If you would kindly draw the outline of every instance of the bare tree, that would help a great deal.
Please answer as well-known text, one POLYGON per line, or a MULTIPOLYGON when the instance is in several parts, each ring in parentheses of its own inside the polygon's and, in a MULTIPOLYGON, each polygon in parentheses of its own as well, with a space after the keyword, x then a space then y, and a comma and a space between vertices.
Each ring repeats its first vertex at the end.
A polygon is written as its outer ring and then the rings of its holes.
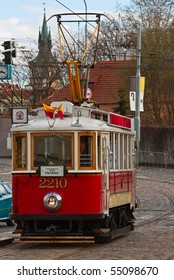
MULTIPOLYGON (((63 74, 61 75, 60 65, 57 60, 57 52, 54 51, 53 57, 54 61, 54 66, 50 61, 43 63, 37 64, 37 66, 33 65, 29 67, 31 61, 37 54, 36 48, 27 49, 23 47, 18 46, 17 53, 17 58, 13 61, 12 70, 12 78, 9 80, 1 80, 0 85, 0 105, 3 110, 1 110, 3 114, 9 115, 10 113, 11 107, 18 106, 26 106, 33 109, 37 103, 37 102, 53 94, 61 87, 65 84, 65 79, 63 74)), ((61 69, 64 68, 62 64, 61 69)))
POLYGON ((29 84, 29 70, 26 61, 25 62, 24 57, 23 55, 19 57, 18 58, 18 63, 16 60, 14 63, 11 67, 12 67, 12 71, 11 75, 12 75, 11 79, 7 80, 1 80, 0 87, 0 105, 3 110, 1 110, 2 114, 9 115, 11 110, 11 107, 18 106, 27 106, 29 101, 31 92, 27 90, 26 85, 29 84))
MULTIPOLYGON (((122 8, 121 19, 122 25, 125 31, 136 34, 137 26, 141 24, 142 30, 142 60, 141 75, 146 77, 145 94, 145 113, 141 113, 141 117, 146 123, 153 124, 173 125, 174 117, 174 107, 172 93, 174 86, 173 70, 174 56, 173 48, 174 42, 174 2, 169 0, 132 0, 130 6, 126 6, 122 8)), ((135 38, 135 46, 136 44, 136 36, 135 38)))

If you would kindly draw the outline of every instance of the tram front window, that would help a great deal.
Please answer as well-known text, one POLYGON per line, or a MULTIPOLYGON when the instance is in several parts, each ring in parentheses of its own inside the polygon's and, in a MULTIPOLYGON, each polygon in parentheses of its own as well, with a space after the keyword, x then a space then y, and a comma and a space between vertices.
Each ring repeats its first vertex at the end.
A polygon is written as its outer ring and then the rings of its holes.
POLYGON ((32 140, 33 146, 33 166, 36 167, 47 165, 64 166, 70 168, 74 167, 73 166, 73 158, 72 151, 73 143, 73 138, 72 134, 67 135, 63 134, 57 134, 53 135, 33 135, 33 142, 32 140))

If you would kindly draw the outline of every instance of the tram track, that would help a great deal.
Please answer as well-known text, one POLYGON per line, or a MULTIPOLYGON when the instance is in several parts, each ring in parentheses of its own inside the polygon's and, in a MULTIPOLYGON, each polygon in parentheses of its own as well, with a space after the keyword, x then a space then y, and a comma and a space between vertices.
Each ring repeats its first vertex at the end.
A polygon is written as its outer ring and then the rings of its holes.
MULTIPOLYGON (((80 244, 74 243, 75 244, 69 243, 53 243, 55 242, 49 243, 27 243, 13 242, 13 237, 9 237, 5 239, 5 238, 0 241, 0 259, 19 259, 21 255, 28 255, 27 251, 28 252, 29 250, 29 255, 32 255, 32 259, 34 258, 33 257, 32 251, 34 254, 36 250, 37 251, 40 259, 40 251, 46 250, 51 251, 55 250, 55 254, 57 251, 58 248, 59 250, 59 257, 54 257, 54 259, 59 259, 59 260, 67 258, 92 248, 94 246, 98 244, 93 243, 89 244, 85 243, 80 244)), ((49 259, 49 253, 48 253, 44 259, 49 259)), ((20 258, 23 259, 29 259, 31 258, 27 258, 23 257, 25 258, 20 258)), ((9 232, 8 231, 8 236, 10 236, 9 232)), ((10 234, 13 235, 13 233, 10 234)), ((38 257, 35 258, 38 259, 38 257)))
MULTIPOLYGON (((135 228, 144 226, 151 223, 159 220, 163 218, 169 214, 174 211, 174 192, 172 195, 170 190, 170 192, 166 190, 164 191, 160 190, 156 187, 153 187, 150 191, 156 195, 156 194, 161 195, 166 198, 167 198, 169 202, 169 206, 165 209, 155 209, 155 210, 144 208, 146 209, 137 209, 137 211, 140 211, 146 213, 150 212, 157 213, 154 217, 148 219, 137 224, 135 228)), ((173 183, 166 180, 162 180, 143 178, 141 178, 137 180, 146 180, 146 181, 171 185, 173 185, 173 183)), ((141 200, 139 196, 138 199, 138 203, 141 204, 141 200)))
POLYGON ((26 249, 28 249, 37 245, 37 244, 24 245, 24 244, 11 244, 11 247, 8 243, 9 247, 5 246, 5 250, 4 253, 0 253, 0 259, 4 259, 2 257, 10 255, 26 249), (22 248, 20 248, 21 246, 22 245, 22 248))
MULTIPOLYGON (((70 246, 65 246, 58 244, 56 247, 54 243, 54 247, 53 249, 53 244, 41 244, 43 245, 39 244, 38 245, 37 243, 28 245, 22 244, 11 244, 7 249, 7 246, 5 246, 4 251, 3 253, 0 253, 0 259, 14 259, 13 257, 12 256, 16 255, 19 256, 15 259, 20 259, 19 257, 22 253, 23 256, 26 250, 26 255, 28 255, 27 252, 29 249, 31 254, 34 255, 36 250, 46 250, 51 251, 59 249, 59 253, 60 255, 58 257, 54 257, 54 260, 62 260, 72 256, 83 252, 90 249, 98 244, 83 245, 79 246, 72 245, 70 246), (9 258, 10 256, 13 258, 9 258), (61 254, 60 253, 61 250, 61 254)), ((48 254, 45 254, 48 256, 42 259, 51 259, 48 254)), ((27 259, 32 259, 34 258, 26 258, 27 259)), ((37 256, 35 259, 38 259, 37 256)), ((22 259, 26 259, 24 258, 22 258, 22 259)))

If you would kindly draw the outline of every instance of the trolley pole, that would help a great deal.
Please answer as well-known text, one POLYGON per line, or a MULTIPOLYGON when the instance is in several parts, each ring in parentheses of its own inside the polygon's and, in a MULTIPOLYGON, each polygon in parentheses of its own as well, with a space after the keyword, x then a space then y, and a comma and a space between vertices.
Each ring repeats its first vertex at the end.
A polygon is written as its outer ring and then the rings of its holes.
POLYGON ((135 121, 136 139, 136 166, 139 166, 140 160, 140 80, 141 76, 140 72, 141 58, 141 28, 139 25, 138 29, 138 33, 137 48, 137 62, 136 79, 136 102, 135 121))

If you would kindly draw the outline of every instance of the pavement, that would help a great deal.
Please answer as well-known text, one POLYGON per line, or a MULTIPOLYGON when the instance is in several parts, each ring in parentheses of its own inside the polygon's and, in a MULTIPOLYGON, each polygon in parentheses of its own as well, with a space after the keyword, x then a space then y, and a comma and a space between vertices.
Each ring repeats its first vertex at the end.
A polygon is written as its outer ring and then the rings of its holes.
POLYGON ((12 165, 12 159, 10 158, 0 158, 0 181, 12 182, 11 181, 11 179, 12 175, 11 177, 12 165))

